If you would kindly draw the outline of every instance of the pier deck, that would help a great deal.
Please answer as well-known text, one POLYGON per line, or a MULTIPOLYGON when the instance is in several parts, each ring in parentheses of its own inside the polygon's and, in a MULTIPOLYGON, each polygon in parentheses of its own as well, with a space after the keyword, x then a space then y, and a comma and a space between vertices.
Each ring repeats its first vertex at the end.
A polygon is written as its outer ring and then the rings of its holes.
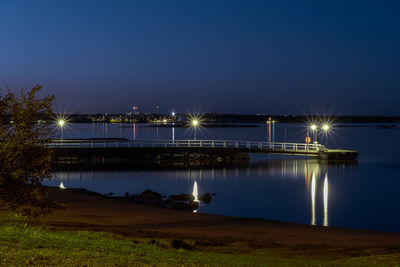
POLYGON ((113 162, 147 161, 152 160, 164 160, 185 161, 189 160, 202 161, 219 161, 232 162, 238 160, 248 160, 247 154, 252 153, 263 153, 306 156, 322 159, 331 160, 355 160, 359 152, 351 150, 329 149, 320 144, 289 143, 244 141, 210 140, 167 140, 147 141, 111 140, 55 140, 51 143, 47 145, 55 151, 56 162, 81 162, 83 161, 96 163, 113 162))

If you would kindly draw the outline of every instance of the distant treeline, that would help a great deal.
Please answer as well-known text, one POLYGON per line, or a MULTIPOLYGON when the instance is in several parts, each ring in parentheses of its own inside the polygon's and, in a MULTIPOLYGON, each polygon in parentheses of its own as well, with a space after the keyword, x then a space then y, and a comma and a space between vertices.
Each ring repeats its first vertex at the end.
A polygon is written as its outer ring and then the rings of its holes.
POLYGON ((162 114, 68 114, 67 117, 69 122, 80 123, 105 122, 137 122, 142 123, 179 122, 184 123, 188 121, 193 117, 200 118, 202 122, 213 123, 262 123, 270 120, 283 123, 296 123, 319 122, 350 123, 395 123, 400 122, 400 116, 328 116, 306 115, 277 115, 255 114, 230 114, 207 113, 203 114, 177 114, 173 116, 162 114))

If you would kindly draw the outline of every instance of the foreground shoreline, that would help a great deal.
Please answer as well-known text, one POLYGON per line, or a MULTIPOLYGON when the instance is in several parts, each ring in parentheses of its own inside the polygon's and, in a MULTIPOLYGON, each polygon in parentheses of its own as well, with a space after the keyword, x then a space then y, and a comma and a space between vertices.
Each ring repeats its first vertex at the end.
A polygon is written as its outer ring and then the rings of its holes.
POLYGON ((108 232, 130 238, 134 237, 167 240, 198 244, 193 249, 212 251, 222 250, 228 253, 248 252, 253 250, 266 249, 292 257, 305 256, 311 259, 327 260, 384 255, 396 256, 400 259, 400 233, 395 233, 375 231, 316 226, 259 219, 235 217, 198 213, 187 212, 158 207, 146 206, 120 199, 115 199, 97 194, 91 194, 54 188, 48 196, 52 199, 66 204, 66 209, 57 211, 44 217, 41 222, 56 229, 78 231, 82 230, 108 232))

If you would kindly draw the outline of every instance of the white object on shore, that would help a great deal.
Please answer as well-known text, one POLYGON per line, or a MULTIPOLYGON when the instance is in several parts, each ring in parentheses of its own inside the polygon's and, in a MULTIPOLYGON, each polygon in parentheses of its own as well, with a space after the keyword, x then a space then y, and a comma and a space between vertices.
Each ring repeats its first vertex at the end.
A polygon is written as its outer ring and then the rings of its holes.
POLYGON ((59 187, 61 189, 66 189, 62 181, 61 180, 59 187))

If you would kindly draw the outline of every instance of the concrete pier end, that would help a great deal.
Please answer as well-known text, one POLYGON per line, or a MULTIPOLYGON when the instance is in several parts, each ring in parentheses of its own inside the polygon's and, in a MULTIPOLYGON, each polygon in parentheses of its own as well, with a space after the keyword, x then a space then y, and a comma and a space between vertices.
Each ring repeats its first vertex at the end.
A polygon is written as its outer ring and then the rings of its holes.
POLYGON ((358 152, 353 150, 330 149, 325 149, 327 150, 320 151, 318 154, 318 158, 320 159, 329 160, 356 160, 358 156, 358 152))

